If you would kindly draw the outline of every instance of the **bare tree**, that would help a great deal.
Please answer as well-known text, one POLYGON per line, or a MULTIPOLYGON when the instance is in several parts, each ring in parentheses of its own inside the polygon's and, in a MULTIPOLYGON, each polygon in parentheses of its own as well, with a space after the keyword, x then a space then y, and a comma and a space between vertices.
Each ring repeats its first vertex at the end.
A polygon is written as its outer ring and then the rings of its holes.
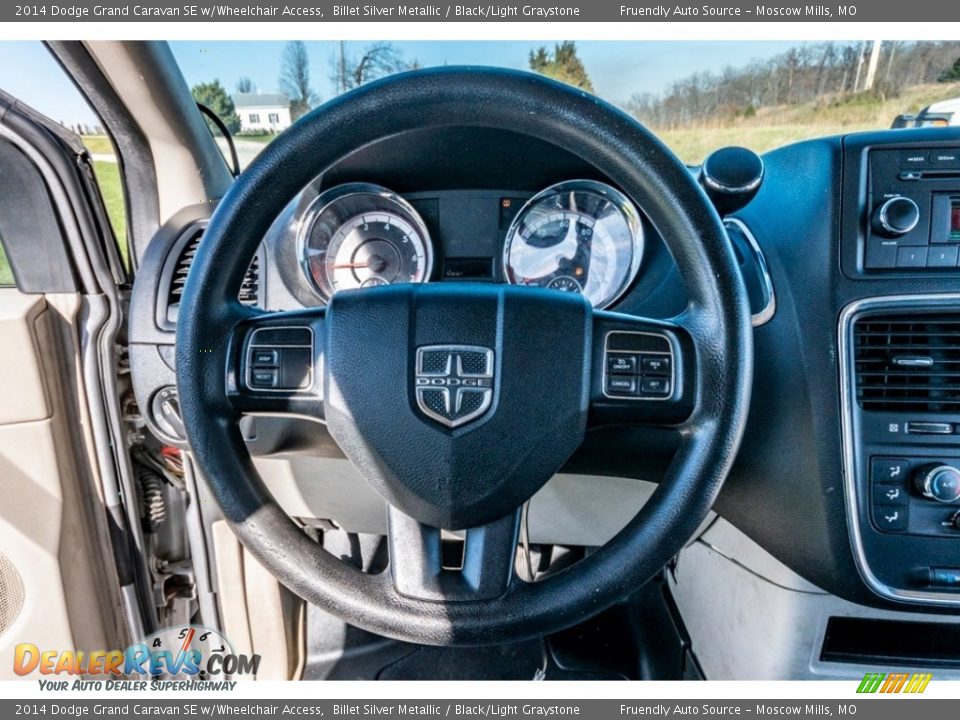
POLYGON ((280 88, 290 99, 291 116, 295 120, 310 110, 317 100, 317 96, 310 86, 310 78, 309 59, 306 46, 302 41, 292 41, 287 44, 283 52, 281 70, 279 81, 280 88))
POLYGON ((402 52, 389 42, 377 42, 367 46, 357 55, 348 52, 345 43, 341 41, 337 52, 331 60, 331 79, 340 93, 360 86, 372 80, 398 72, 420 67, 416 60, 409 62, 404 59, 402 52))
POLYGON ((255 91, 254 85, 252 81, 249 77, 244 76, 240 78, 237 82, 236 87, 237 92, 245 94, 247 93, 251 93, 255 91))
MULTIPOLYGON (((869 69, 864 67, 868 48, 864 43, 803 44, 766 60, 758 60, 739 68, 725 67, 717 73, 702 71, 676 81, 662 95, 634 94, 626 104, 627 110, 646 123, 662 129, 682 127, 696 123, 717 122, 753 114, 761 108, 782 105, 795 105, 811 102, 833 102, 857 91, 869 69)), ((876 52, 888 54, 872 59, 878 66, 873 71, 875 78, 872 91, 891 96, 903 88, 936 81, 952 66, 960 54, 960 41, 884 43, 876 52)))

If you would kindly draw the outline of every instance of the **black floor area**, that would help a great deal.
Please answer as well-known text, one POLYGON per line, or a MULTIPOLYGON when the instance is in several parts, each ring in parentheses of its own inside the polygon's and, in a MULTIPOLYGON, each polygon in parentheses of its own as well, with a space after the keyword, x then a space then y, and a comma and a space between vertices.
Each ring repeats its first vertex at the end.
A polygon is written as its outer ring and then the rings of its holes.
POLYGON ((421 646, 389 640, 346 625, 319 608, 309 607, 307 614, 307 636, 308 656, 303 679, 464 680, 625 680, 649 679, 666 680, 701 679, 686 633, 662 578, 650 582, 627 601, 586 622, 555 635, 506 645, 484 647, 448 648, 421 646))

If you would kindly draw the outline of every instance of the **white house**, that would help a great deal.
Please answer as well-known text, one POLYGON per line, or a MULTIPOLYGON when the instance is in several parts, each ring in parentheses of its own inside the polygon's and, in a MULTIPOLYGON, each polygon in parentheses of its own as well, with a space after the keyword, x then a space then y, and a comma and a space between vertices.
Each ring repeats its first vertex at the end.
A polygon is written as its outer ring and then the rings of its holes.
POLYGON ((278 93, 237 93, 233 98, 235 108, 240 120, 241 132, 261 133, 266 132, 280 132, 292 124, 289 106, 289 99, 285 95, 278 93))

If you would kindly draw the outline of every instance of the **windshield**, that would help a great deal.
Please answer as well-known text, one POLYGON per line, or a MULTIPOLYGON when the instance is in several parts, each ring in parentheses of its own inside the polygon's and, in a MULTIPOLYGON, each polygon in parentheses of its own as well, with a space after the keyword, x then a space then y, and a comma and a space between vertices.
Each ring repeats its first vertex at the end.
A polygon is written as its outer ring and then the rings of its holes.
POLYGON ((173 42, 170 46, 196 98, 219 114, 236 137, 242 167, 248 163, 273 137, 301 115, 331 97, 380 77, 413 68, 449 65, 479 65, 533 70, 590 91, 627 111, 652 129, 688 164, 699 164, 709 152, 724 145, 743 145, 760 153, 801 139, 870 129, 960 124, 951 111, 923 114, 932 105, 960 97, 960 42, 575 42, 173 42))

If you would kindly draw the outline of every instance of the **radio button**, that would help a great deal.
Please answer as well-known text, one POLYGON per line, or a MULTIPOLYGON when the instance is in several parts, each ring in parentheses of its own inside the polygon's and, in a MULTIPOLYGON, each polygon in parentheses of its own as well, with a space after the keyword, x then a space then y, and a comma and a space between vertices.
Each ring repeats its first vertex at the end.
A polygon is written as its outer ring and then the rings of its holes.
POLYGON ((897 253, 896 268, 921 268, 926 267, 928 247, 908 246, 898 248, 897 253))
POLYGON ((953 149, 939 149, 931 152, 931 166, 938 168, 960 168, 960 151, 953 149))
POLYGON ((958 256, 960 253, 960 246, 954 245, 950 246, 933 247, 928 250, 926 266, 933 268, 943 268, 945 267, 952 268, 957 266, 958 256))
POLYGON ((913 168, 926 167, 929 163, 929 153, 921 150, 907 150, 901 152, 900 159, 900 164, 902 168, 913 168))

